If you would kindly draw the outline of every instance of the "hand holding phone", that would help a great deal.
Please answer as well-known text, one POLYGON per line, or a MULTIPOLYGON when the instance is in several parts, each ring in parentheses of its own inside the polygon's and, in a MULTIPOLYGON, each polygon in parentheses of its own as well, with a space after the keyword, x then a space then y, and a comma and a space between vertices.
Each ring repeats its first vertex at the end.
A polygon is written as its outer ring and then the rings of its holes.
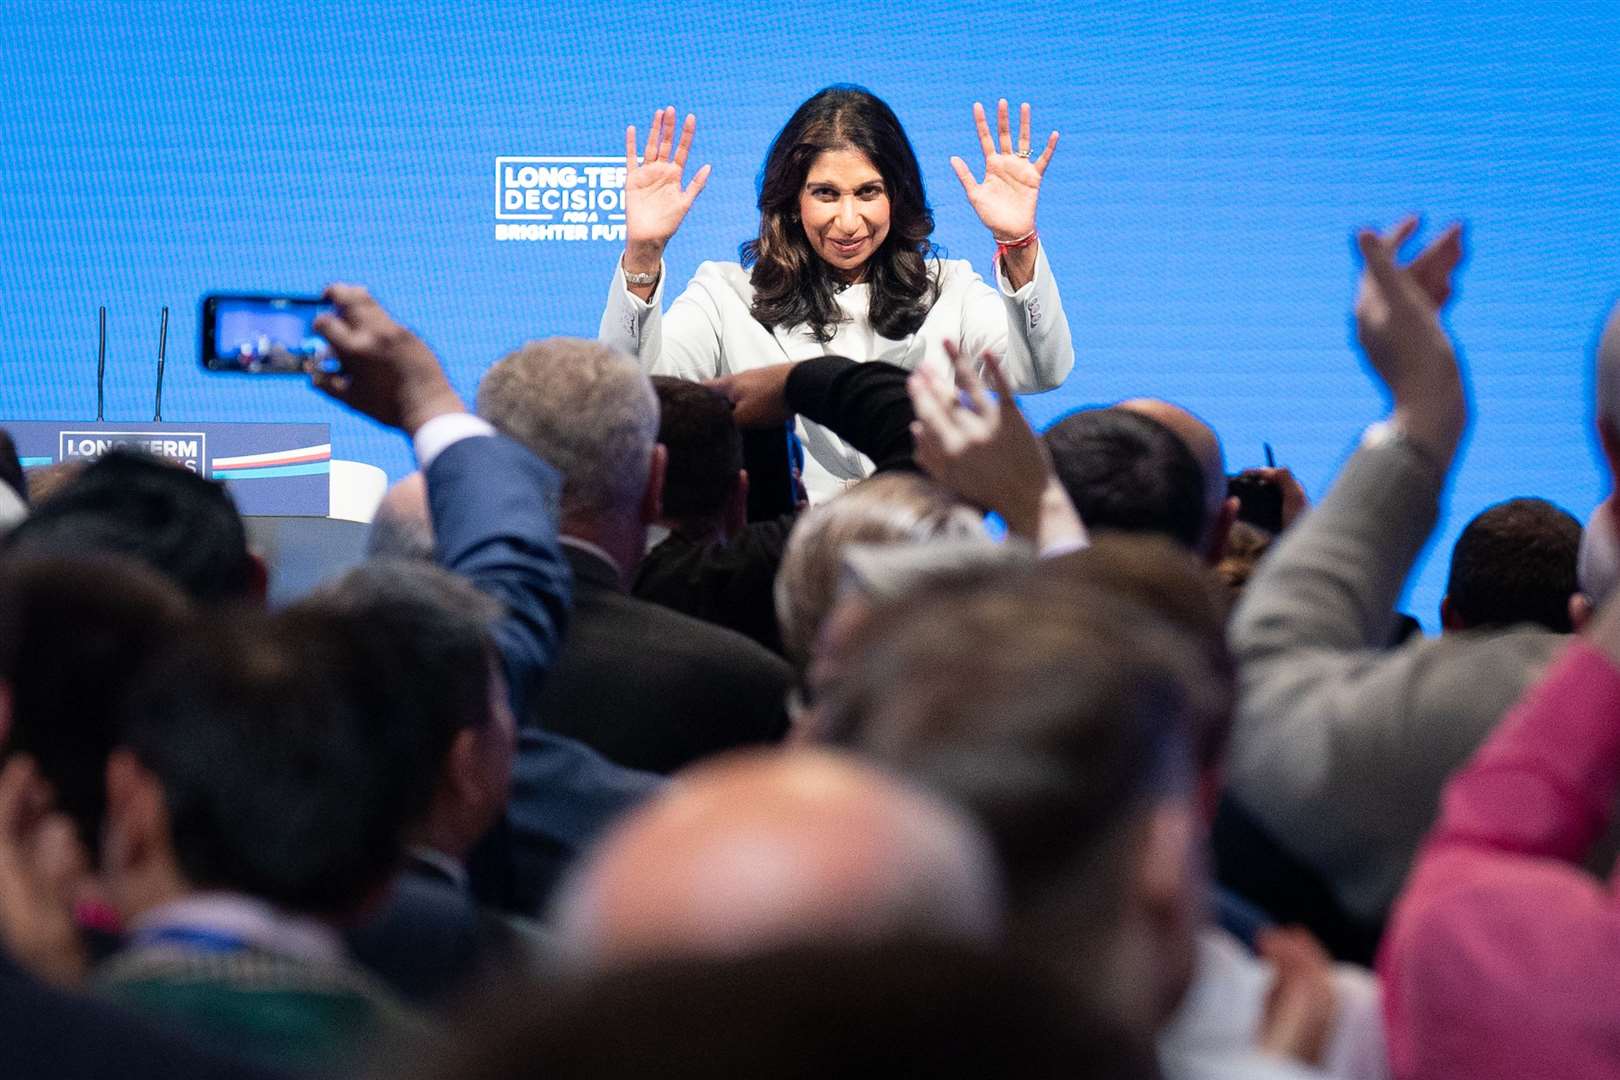
POLYGON ((330 346, 314 329, 315 319, 332 309, 322 298, 264 294, 206 294, 201 301, 199 361, 207 371, 252 374, 302 374, 310 362, 322 366, 330 357, 330 346))

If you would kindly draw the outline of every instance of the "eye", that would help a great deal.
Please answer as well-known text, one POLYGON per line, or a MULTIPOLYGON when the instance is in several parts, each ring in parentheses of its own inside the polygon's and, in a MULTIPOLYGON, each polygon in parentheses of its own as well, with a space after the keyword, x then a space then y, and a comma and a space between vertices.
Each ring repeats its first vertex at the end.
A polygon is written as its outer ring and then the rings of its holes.
POLYGON ((885 196, 885 190, 881 184, 870 184, 862 187, 857 194, 864 200, 873 200, 881 198, 885 196))
POLYGON ((811 185, 809 192, 812 198, 823 200, 831 200, 837 198, 837 192, 831 187, 824 185, 811 185))

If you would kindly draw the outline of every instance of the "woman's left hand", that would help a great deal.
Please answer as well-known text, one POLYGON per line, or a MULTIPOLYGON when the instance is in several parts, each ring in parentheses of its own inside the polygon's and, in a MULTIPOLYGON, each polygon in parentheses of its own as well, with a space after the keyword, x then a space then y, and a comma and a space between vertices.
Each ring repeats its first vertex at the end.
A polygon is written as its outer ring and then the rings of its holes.
POLYGON ((990 132, 984 107, 976 101, 973 110, 981 147, 985 157, 985 177, 977 182, 962 157, 951 157, 951 163, 975 212, 999 243, 1016 242, 1034 232, 1037 200, 1042 177, 1060 137, 1055 130, 1051 133, 1042 152, 1031 161, 1030 154, 1030 107, 1028 103, 1020 104, 1020 125, 1016 150, 1010 132, 1008 101, 1001 99, 997 108, 999 149, 990 132))

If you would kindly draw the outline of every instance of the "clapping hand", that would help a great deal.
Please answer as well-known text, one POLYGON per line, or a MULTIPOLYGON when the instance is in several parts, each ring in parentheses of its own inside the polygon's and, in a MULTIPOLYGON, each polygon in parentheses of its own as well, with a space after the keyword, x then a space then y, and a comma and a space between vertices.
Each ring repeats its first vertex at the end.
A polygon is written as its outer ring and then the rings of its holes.
POLYGON ((316 318, 313 328, 330 343, 333 355, 342 363, 339 371, 327 371, 313 365, 306 368, 315 386, 340 402, 380 422, 413 435, 428 420, 439 415, 466 411, 431 349, 412 332, 393 320, 363 286, 335 283, 326 289, 324 299, 333 305, 333 312, 316 318))
POLYGON ((1016 150, 1010 132, 1008 101, 1001 99, 997 108, 999 147, 992 138, 983 104, 975 102, 973 109, 980 144, 985 160, 985 174, 982 182, 976 180, 965 161, 959 157, 951 157, 950 162, 960 181, 975 212, 999 243, 1016 242, 1034 231, 1039 188, 1058 141, 1058 132, 1052 131, 1040 155, 1030 161, 1030 107, 1027 102, 1020 105, 1020 124, 1016 150))
POLYGON ((1401 429, 1428 449, 1442 463, 1449 463, 1466 423, 1466 404, 1461 374, 1452 344, 1438 316, 1452 294, 1452 276, 1462 258, 1462 226, 1453 224, 1405 267, 1396 263, 1396 253, 1414 232, 1418 221, 1411 217, 1383 235, 1364 229, 1356 239, 1365 264, 1355 307, 1357 337, 1372 368, 1394 397, 1396 419, 1401 429))
POLYGON ((1042 549, 1083 546, 1087 539, 1083 524, 1056 477, 1045 446, 1025 419, 993 353, 986 352, 980 359, 984 369, 983 381, 966 356, 951 341, 945 344, 955 372, 955 385, 925 369, 914 372, 907 382, 917 417, 912 426, 916 459, 926 472, 970 502, 1000 513, 1012 533, 1031 539, 1042 549), (985 380, 999 399, 991 402, 985 380))
POLYGON ((639 265, 630 268, 641 271, 649 260, 654 266, 707 181, 711 166, 703 165, 683 188, 683 175, 695 128, 695 115, 688 114, 681 128, 679 144, 675 144, 676 114, 673 105, 655 112, 643 157, 637 158, 637 129, 632 125, 626 129, 626 177, 624 190, 628 255, 639 265))

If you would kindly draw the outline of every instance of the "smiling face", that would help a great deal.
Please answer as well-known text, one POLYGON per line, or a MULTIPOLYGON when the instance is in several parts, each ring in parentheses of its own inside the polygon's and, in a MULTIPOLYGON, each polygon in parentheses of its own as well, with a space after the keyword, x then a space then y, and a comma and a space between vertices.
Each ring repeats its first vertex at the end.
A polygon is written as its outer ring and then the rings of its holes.
POLYGON ((864 275, 867 263, 886 239, 890 224, 889 194, 881 174, 865 154, 852 148, 823 151, 811 164, 799 197, 800 217, 807 237, 815 253, 847 281, 860 281, 864 275))

